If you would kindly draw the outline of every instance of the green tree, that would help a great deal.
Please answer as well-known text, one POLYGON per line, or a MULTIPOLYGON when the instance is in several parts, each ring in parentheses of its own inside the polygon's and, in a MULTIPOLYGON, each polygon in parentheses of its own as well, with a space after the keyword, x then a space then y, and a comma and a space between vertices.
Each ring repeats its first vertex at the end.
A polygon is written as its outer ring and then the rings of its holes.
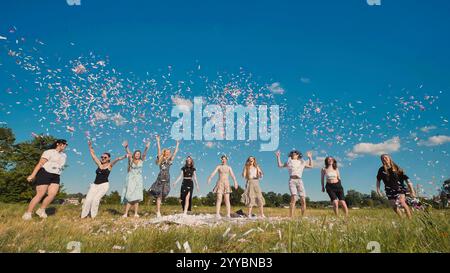
POLYGON ((120 204, 121 201, 121 197, 118 191, 112 191, 109 195, 105 195, 102 199, 102 202, 106 204, 120 204))
MULTIPOLYGON (((28 202, 34 196, 34 190, 31 184, 26 179, 28 175, 30 175, 40 158, 41 154, 54 142, 55 138, 48 136, 39 136, 31 140, 22 142, 14 145, 15 137, 11 129, 7 128, 0 128, 0 202, 28 202)), ((65 194, 64 184, 61 184, 60 191, 56 198, 64 198, 65 194)))

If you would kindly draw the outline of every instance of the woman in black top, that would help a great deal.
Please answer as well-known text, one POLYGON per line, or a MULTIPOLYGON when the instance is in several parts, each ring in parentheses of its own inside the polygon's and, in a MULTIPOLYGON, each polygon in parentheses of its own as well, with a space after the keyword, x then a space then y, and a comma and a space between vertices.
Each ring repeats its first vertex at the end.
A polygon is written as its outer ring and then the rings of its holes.
POLYGON ((100 161, 96 156, 92 146, 92 142, 88 141, 89 150, 92 158, 98 167, 96 171, 96 177, 94 181, 90 186, 90 188, 83 204, 81 218, 86 218, 90 212, 91 218, 95 218, 97 214, 99 205, 101 198, 105 195, 109 188, 109 175, 111 171, 113 166, 119 161, 127 157, 126 155, 121 157, 117 158, 111 162, 111 155, 108 153, 102 153, 100 161))
POLYGON ((386 195, 391 204, 394 211, 401 217, 402 215, 399 206, 404 208, 408 218, 412 217, 410 209, 406 202, 405 195, 406 191, 403 185, 406 180, 408 182, 408 186, 412 194, 415 195, 413 187, 408 177, 404 172, 392 159, 390 155, 384 154, 381 157, 382 166, 378 169, 376 188, 377 194, 381 196, 380 185, 381 180, 384 182, 385 186, 386 195))
POLYGON ((197 192, 199 192, 199 188, 196 176, 196 171, 192 157, 188 156, 186 159, 185 165, 181 169, 180 175, 173 184, 174 188, 180 179, 183 178, 181 190, 180 198, 184 215, 186 215, 187 211, 191 211, 192 198, 194 186, 194 181, 197 188, 197 192))

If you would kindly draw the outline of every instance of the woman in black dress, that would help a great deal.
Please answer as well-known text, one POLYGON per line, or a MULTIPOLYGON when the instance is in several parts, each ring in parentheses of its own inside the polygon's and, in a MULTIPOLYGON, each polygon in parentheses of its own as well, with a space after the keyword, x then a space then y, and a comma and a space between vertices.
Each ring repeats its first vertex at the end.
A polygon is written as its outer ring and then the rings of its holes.
POLYGON ((184 215, 186 215, 187 211, 191 211, 192 199, 193 194, 194 184, 195 183, 197 189, 197 193, 199 192, 199 188, 196 176, 196 171, 192 157, 188 156, 186 159, 185 165, 181 168, 181 172, 180 175, 173 184, 174 188, 178 182, 183 178, 181 189, 180 198, 183 211, 184 215))

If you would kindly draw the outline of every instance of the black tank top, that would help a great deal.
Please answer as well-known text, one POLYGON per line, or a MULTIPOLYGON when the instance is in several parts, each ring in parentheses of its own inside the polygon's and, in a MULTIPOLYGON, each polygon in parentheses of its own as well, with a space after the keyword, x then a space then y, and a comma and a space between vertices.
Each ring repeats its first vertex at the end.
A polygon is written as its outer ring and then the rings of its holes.
POLYGON ((187 177, 192 178, 193 174, 196 169, 193 167, 183 167, 181 168, 183 172, 183 177, 187 177))
POLYGON ((104 169, 97 168, 96 173, 96 177, 94 183, 95 184, 100 184, 108 182, 108 178, 110 173, 110 170, 108 168, 104 169))

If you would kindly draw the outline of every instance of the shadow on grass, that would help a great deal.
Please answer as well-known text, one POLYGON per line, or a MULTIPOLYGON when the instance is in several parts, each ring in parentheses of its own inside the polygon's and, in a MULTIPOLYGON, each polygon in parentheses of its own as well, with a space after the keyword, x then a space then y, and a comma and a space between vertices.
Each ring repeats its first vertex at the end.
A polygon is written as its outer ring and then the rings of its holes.
POLYGON ((48 216, 52 216, 56 214, 57 208, 55 207, 49 207, 45 209, 45 211, 48 216))
POLYGON ((108 213, 112 214, 113 215, 122 215, 122 213, 115 209, 113 209, 109 208, 108 210, 107 208, 108 213))

